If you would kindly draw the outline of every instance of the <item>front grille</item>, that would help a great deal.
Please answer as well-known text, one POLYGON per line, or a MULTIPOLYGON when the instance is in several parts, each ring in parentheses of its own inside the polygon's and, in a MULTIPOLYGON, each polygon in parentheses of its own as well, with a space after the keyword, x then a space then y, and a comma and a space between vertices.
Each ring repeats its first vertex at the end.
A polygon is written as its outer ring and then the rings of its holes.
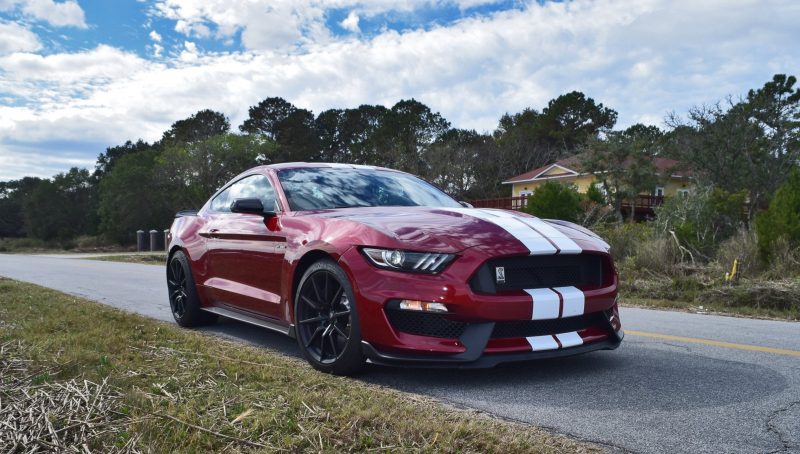
POLYGON ((515 338, 548 335, 577 331, 590 327, 605 327, 609 325, 602 311, 579 316, 558 319, 544 320, 530 320, 497 322, 492 333, 492 338, 515 338))
POLYGON ((474 292, 491 294, 506 291, 539 288, 547 288, 567 286, 581 287, 588 286, 600 286, 604 281, 604 256, 594 254, 530 256, 492 259, 488 261, 481 266, 471 280, 470 284, 474 292), (504 280, 498 279, 498 268, 503 268, 504 280))
POLYGON ((417 312, 402 310, 391 310, 387 309, 386 312, 388 318, 393 327, 397 330, 405 333, 431 337, 446 338, 460 338, 467 323, 449 320, 442 314, 417 312))

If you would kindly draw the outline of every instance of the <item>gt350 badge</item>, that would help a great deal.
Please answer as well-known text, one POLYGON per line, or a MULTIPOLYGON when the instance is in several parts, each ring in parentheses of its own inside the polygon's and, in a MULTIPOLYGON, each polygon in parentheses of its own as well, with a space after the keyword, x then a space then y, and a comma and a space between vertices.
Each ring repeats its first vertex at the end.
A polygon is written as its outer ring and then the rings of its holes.
POLYGON ((496 283, 501 284, 505 283, 506 277, 505 279, 505 274, 504 267, 496 267, 496 283))

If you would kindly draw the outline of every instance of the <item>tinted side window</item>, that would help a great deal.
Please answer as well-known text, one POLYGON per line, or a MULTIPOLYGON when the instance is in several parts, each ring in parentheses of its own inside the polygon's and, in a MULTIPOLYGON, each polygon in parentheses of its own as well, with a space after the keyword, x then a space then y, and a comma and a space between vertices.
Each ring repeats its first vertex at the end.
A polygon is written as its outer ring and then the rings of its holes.
POLYGON ((231 187, 228 188, 216 196, 212 201, 210 207, 212 211, 217 212, 230 212, 231 201, 229 201, 229 198, 231 187))
POLYGON ((211 210, 217 212, 230 212, 230 207, 233 201, 240 198, 257 198, 261 200, 265 210, 273 210, 276 208, 275 203, 275 192, 267 177, 263 175, 251 175, 240 180, 234 183, 212 200, 211 205, 211 210))

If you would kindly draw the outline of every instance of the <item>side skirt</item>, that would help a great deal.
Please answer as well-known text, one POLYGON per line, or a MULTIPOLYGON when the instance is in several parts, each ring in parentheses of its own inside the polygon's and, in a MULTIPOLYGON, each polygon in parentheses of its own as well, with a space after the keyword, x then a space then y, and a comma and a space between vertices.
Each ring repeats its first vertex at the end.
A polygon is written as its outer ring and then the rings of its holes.
POLYGON ((294 337, 294 327, 282 325, 271 321, 249 315, 236 311, 221 307, 215 306, 213 307, 203 307, 202 310, 222 316, 242 322, 247 323, 282 333, 291 337, 294 337))

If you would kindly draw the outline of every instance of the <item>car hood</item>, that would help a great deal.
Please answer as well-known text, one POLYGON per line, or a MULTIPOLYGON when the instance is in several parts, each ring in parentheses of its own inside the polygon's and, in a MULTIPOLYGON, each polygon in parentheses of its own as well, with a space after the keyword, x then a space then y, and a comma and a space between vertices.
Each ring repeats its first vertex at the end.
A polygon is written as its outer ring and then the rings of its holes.
POLYGON ((392 247, 439 252, 457 252, 468 248, 479 247, 498 255, 529 253, 530 254, 579 253, 586 250, 606 252, 609 246, 593 233, 577 225, 563 221, 544 220, 519 212, 503 210, 467 208, 389 207, 369 207, 316 211, 314 216, 357 223, 380 233, 397 243, 392 247))

